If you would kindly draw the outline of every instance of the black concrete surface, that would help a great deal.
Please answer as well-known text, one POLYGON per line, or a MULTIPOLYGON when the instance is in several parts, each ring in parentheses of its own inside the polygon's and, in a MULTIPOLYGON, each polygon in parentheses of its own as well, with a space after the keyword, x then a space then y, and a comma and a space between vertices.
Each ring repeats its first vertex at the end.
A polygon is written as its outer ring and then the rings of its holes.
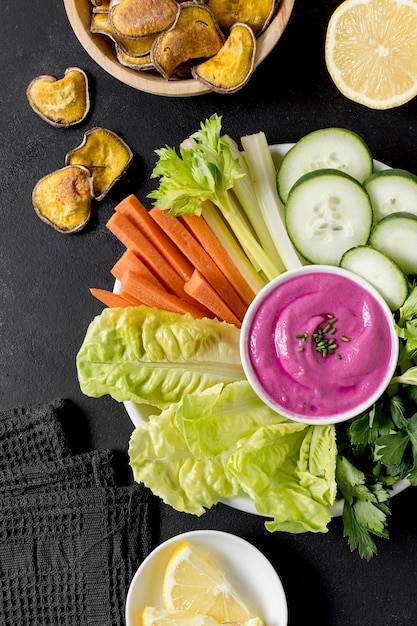
MULTIPOLYGON (((0 363, 0 409, 67 396, 76 403, 84 416, 71 426, 71 435, 77 450, 110 448, 125 456, 133 425, 123 407, 109 398, 91 399, 79 392, 74 360, 90 320, 103 309, 88 293, 91 286, 111 289, 113 282, 109 270, 123 249, 105 227, 116 203, 131 192, 144 200, 154 184, 149 177, 155 162, 154 150, 166 144, 177 145, 214 112, 223 116, 223 130, 236 139, 245 134, 264 130, 270 144, 295 141, 308 132, 326 126, 343 126, 362 134, 376 159, 417 173, 417 100, 388 111, 373 111, 345 99, 331 82, 324 63, 324 39, 327 22, 338 0, 297 0, 287 28, 277 46, 256 71, 248 86, 231 96, 211 94, 190 98, 169 98, 140 92, 123 84, 98 67, 81 46, 71 28, 60 0, 2 0, 0 10, 0 363), (102 202, 94 204, 92 222, 81 233, 69 236, 57 233, 35 215, 30 197, 37 179, 63 165, 66 152, 80 144, 84 132, 94 126, 104 126, 121 135, 135 153, 130 169, 102 202), (91 112, 81 125, 67 130, 50 127, 33 112, 26 99, 26 87, 35 75, 50 74, 60 77, 69 66, 82 67, 89 75, 92 103, 91 112)), ((378 555, 368 563, 349 550, 340 519, 332 520, 327 534, 311 535, 269 534, 262 518, 219 504, 200 518, 180 514, 161 504, 160 541, 185 530, 204 528, 223 529, 243 536, 263 551, 280 575, 288 598, 290 626, 412 626, 417 623, 417 524, 414 489, 409 489, 393 499, 389 540, 377 540, 378 555)))

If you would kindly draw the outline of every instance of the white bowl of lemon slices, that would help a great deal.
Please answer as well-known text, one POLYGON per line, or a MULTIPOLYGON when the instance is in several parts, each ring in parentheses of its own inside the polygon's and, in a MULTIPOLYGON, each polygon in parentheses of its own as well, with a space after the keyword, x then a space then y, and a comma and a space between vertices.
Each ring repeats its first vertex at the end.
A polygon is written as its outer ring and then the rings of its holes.
POLYGON ((260 551, 244 539, 226 532, 210 530, 198 530, 181 534, 162 543, 145 559, 137 571, 129 588, 126 604, 126 626, 180 625, 185 626, 216 626, 227 622, 249 626, 287 626, 288 620, 287 602, 281 581, 272 565, 260 551))

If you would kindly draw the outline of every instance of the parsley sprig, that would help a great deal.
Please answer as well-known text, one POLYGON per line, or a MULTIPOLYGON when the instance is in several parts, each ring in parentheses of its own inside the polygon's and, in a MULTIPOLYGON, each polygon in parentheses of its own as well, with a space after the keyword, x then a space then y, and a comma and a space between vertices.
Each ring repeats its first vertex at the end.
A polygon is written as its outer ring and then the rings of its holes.
POLYGON ((343 516, 344 533, 352 551, 357 548, 361 557, 370 560, 378 551, 373 537, 389 538, 388 527, 390 488, 400 480, 407 478, 412 486, 417 486, 417 368, 413 361, 417 354, 417 287, 413 286, 407 300, 396 316, 396 324, 401 343, 398 375, 394 377, 389 388, 378 402, 367 412, 350 423, 341 424, 337 427, 338 455, 336 473, 339 495, 344 499, 343 516))

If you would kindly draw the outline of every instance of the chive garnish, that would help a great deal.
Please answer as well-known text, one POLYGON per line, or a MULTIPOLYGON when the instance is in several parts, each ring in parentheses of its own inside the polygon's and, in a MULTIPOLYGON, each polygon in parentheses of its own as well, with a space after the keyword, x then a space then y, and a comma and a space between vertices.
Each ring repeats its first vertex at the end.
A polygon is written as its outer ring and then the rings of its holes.
MULTIPOLYGON (((324 358, 330 354, 335 356, 339 361, 342 357, 340 354, 335 352, 338 345, 336 338, 325 336, 328 335, 335 335, 338 329, 333 325, 339 320, 331 314, 326 314, 326 324, 324 327, 318 326, 312 336, 314 340, 315 348, 317 352, 321 353, 324 358)), ((308 332, 295 334, 295 338, 306 342, 308 338, 308 332)), ((350 339, 344 335, 341 335, 339 339, 345 342, 350 342, 350 339)), ((297 352, 304 352, 304 347, 298 347, 297 352)))

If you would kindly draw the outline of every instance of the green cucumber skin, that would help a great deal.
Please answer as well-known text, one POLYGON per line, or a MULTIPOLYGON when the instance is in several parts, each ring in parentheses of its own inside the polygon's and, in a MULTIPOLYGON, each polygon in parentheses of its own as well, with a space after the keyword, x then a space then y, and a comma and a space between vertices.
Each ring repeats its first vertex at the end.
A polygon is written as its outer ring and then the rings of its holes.
POLYGON ((308 168, 311 172, 320 169, 334 169, 348 173, 362 182, 372 174, 373 168, 373 161, 370 149, 364 140, 356 133, 347 129, 331 127, 313 131, 300 139, 287 153, 283 158, 278 168, 276 177, 278 194, 282 202, 286 204, 290 190, 297 179, 306 173, 305 161, 309 162, 308 168), (339 163, 337 160, 338 154, 349 154, 352 165, 339 158, 339 163), (322 163, 318 164, 317 154, 321 150, 325 155, 321 157, 322 163), (299 158, 304 152, 308 155, 308 159, 299 158), (349 141, 349 148, 339 148, 349 141), (325 149, 318 144, 325 144, 329 144, 325 149), (356 159, 352 156, 356 150, 356 159), (329 164, 334 159, 334 166, 329 164), (362 163, 358 169, 357 163, 362 163), (295 172, 291 174, 293 167, 295 172))
POLYGON ((354 247, 346 251, 342 257, 340 263, 340 267, 358 275, 371 284, 380 294, 393 312, 399 309, 405 301, 409 292, 409 285, 408 278, 399 266, 392 259, 382 252, 368 244, 354 247), (378 266, 378 271, 374 270, 376 263, 378 266))
MULTIPOLYGON (((317 264, 321 264, 338 265, 342 254, 348 249, 356 245, 365 244, 368 240, 371 230, 373 219, 372 205, 368 194, 361 183, 347 173, 328 168, 309 172, 300 177, 291 189, 286 207, 286 225, 287 231, 292 243, 297 251, 308 263, 317 264), (334 181, 338 184, 347 181, 353 193, 357 194, 356 203, 359 207, 359 198, 363 205, 363 213, 361 216, 363 223, 360 234, 356 234, 352 239, 351 237, 337 254, 337 245, 327 253, 321 242, 318 242, 316 250, 307 249, 304 244, 306 239, 302 237, 297 237, 295 233, 293 204, 297 202, 297 196, 301 187, 315 182, 321 184, 325 190, 328 184, 334 181)), ((300 223, 306 221, 301 219, 300 223)))
POLYGON ((407 212, 399 211, 390 214, 381 219, 372 229, 369 239, 369 244, 392 259, 402 270, 407 275, 417 275, 417 215, 407 212), (396 229, 401 227, 401 233, 396 229))
POLYGON ((393 213, 397 213, 401 211, 406 211, 417 215, 417 176, 407 170, 396 168, 376 171, 367 179, 363 183, 369 194, 374 208, 374 223, 378 222, 385 217, 393 213))
POLYGON ((366 185, 370 182, 374 181, 376 179, 387 177, 389 178, 394 177, 401 177, 410 179, 413 183, 417 184, 417 175, 416 175, 409 171, 401 168, 388 168, 390 169, 385 169, 374 172, 365 180, 363 184, 366 185))

